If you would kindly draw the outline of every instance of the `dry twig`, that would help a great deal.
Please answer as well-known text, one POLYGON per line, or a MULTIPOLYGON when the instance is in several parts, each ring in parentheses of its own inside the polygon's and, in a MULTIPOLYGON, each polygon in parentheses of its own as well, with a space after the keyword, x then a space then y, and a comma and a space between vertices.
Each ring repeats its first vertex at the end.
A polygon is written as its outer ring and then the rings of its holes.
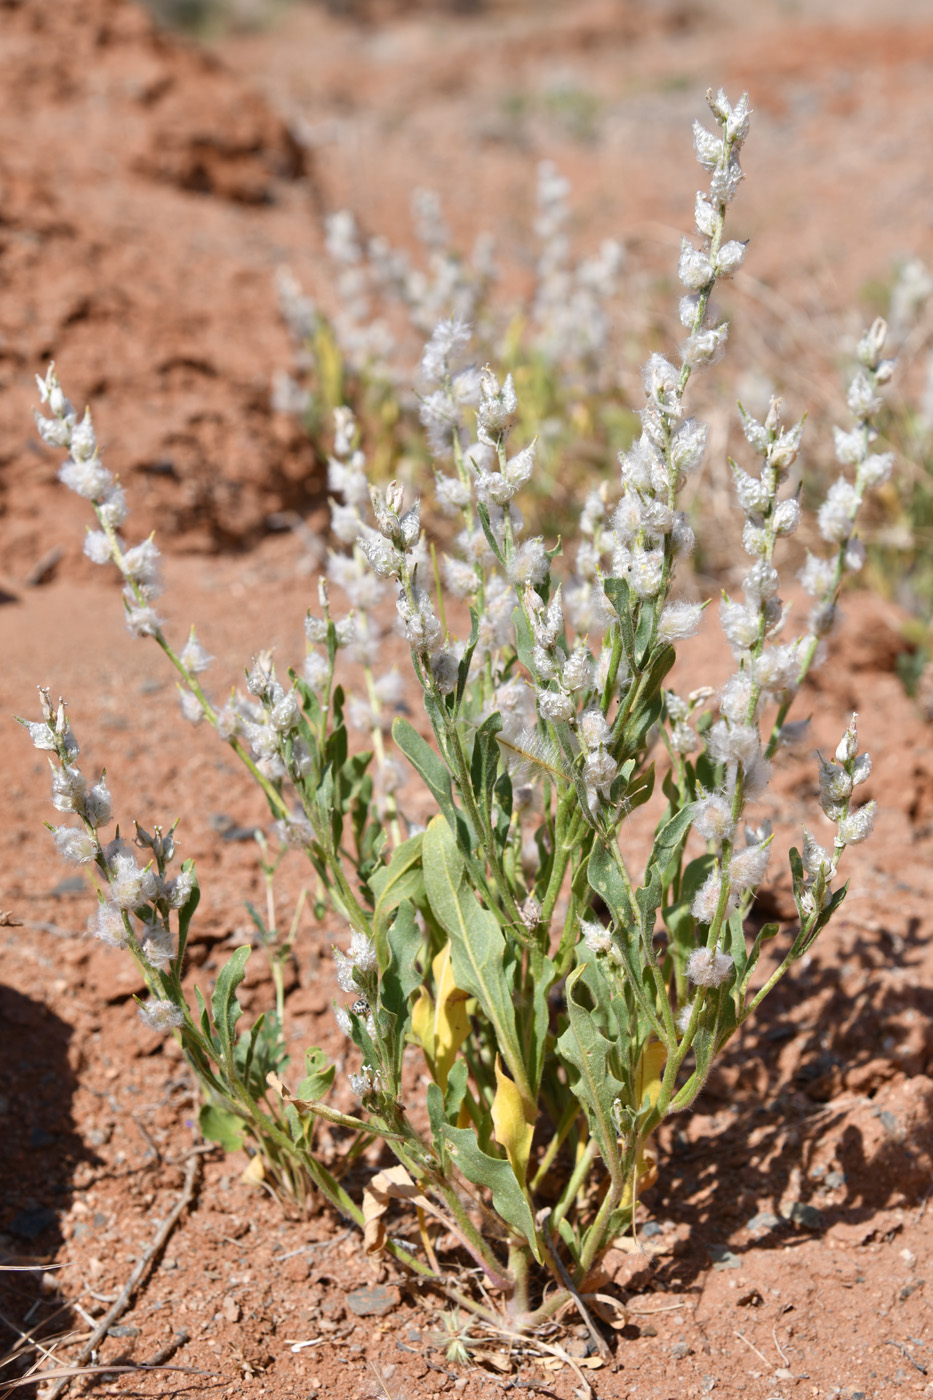
POLYGON ((541 1226, 541 1234, 550 1258, 572 1298, 592 1340, 603 1360, 611 1360, 611 1352, 605 1340, 596 1327, 579 1293, 575 1287, 556 1251, 547 1226, 548 1217, 551 1213, 550 1209, 539 1211, 538 1220, 541 1226))
POLYGON ((770 1369, 773 1364, 755 1344, 741 1332, 736 1330, 734 1335, 753 1350, 770 1369))
MULTIPOLYGON (((97 1325, 74 1365, 78 1369, 56 1374, 58 1379, 44 1400, 57 1400, 67 1387, 69 1381, 75 1374, 87 1374, 82 1369, 109 1329, 127 1309, 140 1285, 167 1241, 184 1211, 194 1199, 201 1161, 201 1154, 195 1153, 188 1158, 183 1189, 174 1206, 159 1228, 149 1246, 144 1250, 116 1301, 97 1325)), ((184 1368, 163 1368, 168 1369, 188 1369, 184 1368)))

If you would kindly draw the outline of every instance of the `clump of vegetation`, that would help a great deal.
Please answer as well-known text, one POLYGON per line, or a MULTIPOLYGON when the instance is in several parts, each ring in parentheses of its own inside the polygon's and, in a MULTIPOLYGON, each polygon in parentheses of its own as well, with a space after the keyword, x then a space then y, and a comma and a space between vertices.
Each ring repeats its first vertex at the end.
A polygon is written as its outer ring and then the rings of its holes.
MULTIPOLYGON (((199 895, 191 861, 177 869, 172 831, 106 834, 113 816, 105 780, 86 777, 66 709, 43 690, 41 717, 22 722, 52 762, 56 846, 98 884, 93 933, 135 960, 150 990, 140 1015, 178 1039, 204 1090, 203 1132, 227 1146, 246 1145, 266 1178, 298 1196, 313 1188, 363 1229, 370 1253, 384 1252, 485 1321, 530 1330, 570 1304, 584 1312, 604 1252, 633 1219, 638 1196, 660 1170, 653 1138, 661 1121, 693 1103, 716 1056, 819 935, 846 894, 837 873, 847 847, 870 836, 875 804, 858 805, 854 790, 870 773, 853 718, 831 758, 819 757, 820 805, 833 833, 824 846, 806 830, 788 858, 799 921, 763 976, 758 961, 777 924, 746 933, 746 915, 775 855, 771 826, 748 812, 764 800, 774 765, 803 728, 788 713, 832 626, 842 581, 865 557, 854 527, 866 491, 888 480, 893 456, 873 451, 880 388, 892 375, 880 319, 862 338, 835 447, 843 470, 817 513, 823 553, 809 555, 801 577, 813 605, 799 632, 790 633, 779 571, 782 542, 797 530, 802 510, 790 479, 805 425, 784 423, 776 400, 760 422, 740 409, 749 462, 731 467, 744 522, 741 596, 723 597, 718 614, 736 663, 721 691, 667 686, 678 645, 701 627, 705 605, 677 595, 677 574, 694 542, 677 494, 704 460, 709 430, 688 412, 693 377, 724 354, 729 328, 712 313, 712 291, 743 264, 745 244, 725 237, 750 108, 710 93, 714 131, 695 125, 696 152, 709 184, 695 199, 695 237, 683 241, 679 264, 683 342, 675 360, 653 352, 645 363, 637 434, 622 455, 619 493, 600 483, 587 495, 574 544, 527 533, 518 499, 539 471, 539 443, 524 424, 520 375, 477 365, 463 315, 434 326, 421 360, 419 413, 438 506, 455 521, 443 556, 426 544, 418 504, 401 485, 371 486, 355 414, 339 404, 330 468, 335 547, 305 625, 309 650, 300 666, 281 678, 268 654, 253 659, 244 694, 215 702, 203 686, 210 659, 195 633, 176 648, 158 612, 158 551, 152 539, 128 546, 126 495, 101 461, 89 411, 79 419, 51 368, 38 387, 51 416, 36 415, 44 441, 68 450, 60 479, 87 499, 97 519, 84 548, 93 561, 119 569, 129 631, 156 641, 177 673, 183 715, 212 725, 267 797, 278 844, 305 852, 319 890, 347 931, 337 957, 338 1023, 357 1053, 355 1114, 331 1106, 336 1067, 311 1046, 302 1075, 291 1076, 282 1038, 283 999, 245 1030, 236 996, 250 948, 237 949, 218 976, 210 1005, 183 992, 184 947, 199 895), (627 825, 660 784, 665 805, 643 866, 634 867, 627 825), (388 591, 412 659, 408 682, 382 667, 388 591), (377 1139, 390 1161, 354 1196, 341 1179, 346 1164, 377 1139), (396 1211, 417 1215, 421 1246, 400 1242, 387 1228, 396 1211), (423 697, 421 726, 396 713, 405 684, 423 697), (325 1165, 315 1136, 326 1122, 345 1155, 325 1165), (404 1070, 414 1050, 428 1084, 419 1103, 404 1070), (358 665, 363 683, 351 694, 340 681, 344 661, 358 665), (350 744, 351 726, 369 734, 366 752, 350 744), (339 588, 351 610, 338 616, 332 597, 339 588)), ((276 956, 276 938, 257 914, 263 940, 276 956)))

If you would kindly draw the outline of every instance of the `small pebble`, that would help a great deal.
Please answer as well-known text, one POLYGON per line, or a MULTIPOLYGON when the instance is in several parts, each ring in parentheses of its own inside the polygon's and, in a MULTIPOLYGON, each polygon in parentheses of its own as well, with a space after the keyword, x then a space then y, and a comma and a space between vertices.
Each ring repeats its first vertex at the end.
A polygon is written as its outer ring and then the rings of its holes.
POLYGON ((746 1227, 752 1234, 764 1234, 778 1227, 781 1223, 779 1217, 768 1211, 762 1211, 750 1218, 746 1223, 746 1227))
POLYGON ((803 1228, 816 1231, 822 1229, 825 1224, 825 1217, 819 1209, 807 1203, 798 1201, 782 1208, 781 1213, 785 1219, 803 1228))

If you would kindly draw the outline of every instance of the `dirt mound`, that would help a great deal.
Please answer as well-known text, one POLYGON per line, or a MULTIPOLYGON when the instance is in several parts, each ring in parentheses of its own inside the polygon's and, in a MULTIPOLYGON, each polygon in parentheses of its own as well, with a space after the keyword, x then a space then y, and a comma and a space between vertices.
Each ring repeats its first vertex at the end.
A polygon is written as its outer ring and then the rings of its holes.
POLYGON ((74 530, 50 538, 48 522, 71 512, 55 482, 52 454, 36 459, 29 424, 33 374, 54 356, 75 402, 92 399, 109 466, 125 475, 142 474, 132 490, 145 515, 138 523, 200 544, 235 543, 256 536, 270 511, 304 501, 314 482, 307 446, 274 423, 268 405, 268 375, 288 354, 272 288, 276 223, 290 210, 293 225, 307 224, 313 192, 308 154, 269 105, 216 59, 159 32, 143 12, 121 0, 64 0, 52 10, 35 0, 0 6, 4 40, 0 57, 0 382, 3 388, 0 460, 5 567, 15 579, 55 543, 73 548, 74 530))

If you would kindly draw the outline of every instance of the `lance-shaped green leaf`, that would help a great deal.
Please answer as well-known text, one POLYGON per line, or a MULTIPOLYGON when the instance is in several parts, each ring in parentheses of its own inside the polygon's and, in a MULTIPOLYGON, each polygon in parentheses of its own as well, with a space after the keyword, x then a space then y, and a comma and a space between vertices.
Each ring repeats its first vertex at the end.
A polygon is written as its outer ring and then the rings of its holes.
POLYGON ((471 767, 471 780, 482 810, 490 827, 495 784, 497 778, 500 753, 496 737, 502 729, 501 715, 496 712, 485 720, 476 732, 471 767))
POLYGON ((590 992, 594 1008, 591 1014, 599 1028, 613 1044, 620 1047, 626 1045, 634 1035, 637 1039, 638 1021, 634 1010, 630 1010, 624 997, 614 990, 601 969, 599 960, 587 952, 583 945, 579 945, 579 954, 587 959, 580 964, 580 981, 590 992))
MULTIPOLYGON (((459 846, 468 856, 476 850, 479 839, 465 813, 458 808, 453 799, 451 787, 451 774, 445 762, 403 717, 397 717, 393 724, 393 739, 426 784, 451 828, 456 833, 459 846)), ((425 694, 425 707, 437 733, 445 723, 444 713, 430 694, 425 694)))
POLYGON ((250 1031, 239 1038, 234 1051, 235 1062, 242 1067, 240 1071, 243 1084, 250 1088, 250 1079, 257 1046, 266 1022, 266 1012, 259 1015, 250 1031))
POLYGON ((656 833, 650 862, 656 863, 663 875, 671 861, 675 856, 693 821, 696 809, 696 803, 688 803, 671 817, 656 833))
POLYGON ((848 890, 848 881, 842 887, 833 894, 822 908, 815 922, 806 939, 798 950, 795 944, 795 957, 801 957, 810 949, 822 930, 828 923, 846 897, 848 890))
POLYGON ((382 867, 372 875, 369 884, 375 898, 373 929, 378 965, 383 970, 388 960, 386 933, 393 914, 403 900, 408 899, 415 903, 423 896, 424 887, 421 860, 423 834, 419 833, 401 844, 394 850, 388 865, 382 867))
POLYGON ((333 1124, 364 1133, 375 1133, 389 1141, 405 1141, 403 1136, 378 1123, 370 1123, 356 1117, 341 1113, 328 1105, 317 1101, 306 1101, 292 1094, 274 1071, 267 1074, 267 1084, 282 1100, 285 1106, 292 1106, 301 1118, 312 1115, 333 1124))
POLYGON ((624 1092, 625 1085, 611 1071, 612 1045, 600 1032, 590 1011, 578 1002, 575 992, 584 970, 582 966, 572 972, 566 983, 568 1026, 557 1042, 558 1053, 568 1068, 572 1090, 584 1106, 591 1129, 610 1173, 615 1177, 620 1165, 617 1130, 612 1107, 624 1092))
POLYGON ((694 804, 689 804, 665 823, 657 833, 648 866, 645 886, 636 891, 636 901, 641 915, 642 927, 645 940, 650 940, 653 934, 656 914, 662 903, 664 888, 664 873, 677 851, 691 824, 694 813, 694 804))
POLYGON ((454 973, 457 986, 477 999, 483 1012, 495 1029, 499 1047, 524 1098, 533 1099, 521 1052, 513 1002, 513 977, 503 933, 492 913, 482 907, 464 878, 465 866, 450 828, 442 818, 434 817, 424 834, 423 863, 427 896, 434 916, 450 938, 454 973))
POLYGON ((737 1009, 741 1019, 741 1014, 744 1003, 744 998, 753 972, 758 961, 763 943, 772 939, 780 932, 780 925, 776 922, 769 922, 761 927, 755 937, 752 947, 749 952, 740 987, 738 977, 736 981, 736 993, 743 998, 742 1002, 737 1001, 737 1009))
POLYGON ((181 869, 183 874, 190 873, 193 883, 188 898, 178 911, 178 947, 175 961, 180 977, 190 923, 198 905, 200 897, 200 893, 195 872, 195 864, 193 860, 185 860, 181 869))
POLYGON ((600 838, 594 841, 588 860, 587 874, 590 887, 601 897, 618 925, 626 928, 634 915, 629 894, 617 864, 607 846, 600 838))
POLYGON ((627 581, 621 578, 604 578, 603 583, 604 591, 619 618, 624 652, 630 663, 634 662, 635 636, 632 617, 634 595, 630 591, 627 581))
POLYGON ((655 777, 655 766, 653 762, 642 772, 637 773, 633 778, 623 771, 634 766, 634 760, 629 760, 610 787, 610 801, 617 805, 623 805, 627 815, 650 800, 654 789, 655 777))
POLYGON ((305 1077, 300 1081, 295 1095, 302 1100, 316 1100, 329 1090, 332 1085, 336 1070, 336 1065, 328 1064, 326 1052, 318 1047, 311 1047, 305 1050, 305 1077))
POLYGON ((227 1152, 233 1152, 242 1148, 246 1132, 246 1124, 243 1119, 229 1110, 215 1104, 204 1104, 199 1111, 199 1126, 202 1136, 209 1141, 218 1143, 227 1152))
POLYGON ((426 1105, 435 1149, 439 1157, 442 1171, 447 1172, 448 1150, 445 1131, 449 1125, 444 1110, 444 1094, 436 1082, 431 1081, 426 1088, 426 1105))
POLYGON ((209 1014, 202 994, 200 988, 195 985, 195 997, 199 1013, 198 1022, 200 1029, 205 1040, 212 1045, 212 1033, 209 1014))
POLYGON ((467 645, 458 667, 458 681, 455 694, 454 709, 455 716, 459 711, 468 679, 473 656, 479 637, 479 627, 480 621, 479 614, 476 609, 471 608, 471 630, 467 645))
POLYGON ((409 1012, 410 997, 423 982, 423 974, 416 961, 423 944, 421 932, 415 920, 415 911, 411 901, 405 900, 400 904, 387 936, 388 962, 380 979, 379 998, 380 1007, 395 1017, 400 1024, 399 1033, 403 1038, 409 1012))
POLYGON ((526 1052, 525 1057, 529 1081, 535 1096, 540 1085, 545 1064, 551 1015, 549 995, 558 975, 557 967, 550 958, 544 957, 535 972, 533 981, 531 1015, 524 1018, 526 1052))
POLYGON ((393 721, 392 732, 393 740, 427 785, 439 807, 453 826, 456 820, 456 812, 451 791, 451 775, 444 761, 407 720, 399 716, 393 721))
POLYGON ((302 729, 303 737, 307 740, 310 736, 312 752, 316 749, 316 732, 320 725, 322 715, 320 703, 315 692, 305 679, 293 669, 289 669, 288 674, 301 699, 301 706, 306 722, 302 729))
POLYGON ((464 1057, 455 1061, 449 1072, 446 1089, 442 1090, 436 1082, 429 1083, 426 1090, 426 1104, 435 1147, 442 1162, 442 1170, 446 1170, 448 1159, 447 1127, 457 1127, 468 1086, 469 1065, 464 1057))
POLYGON ((657 865, 652 865, 649 869, 647 883, 636 891, 635 897, 641 917, 641 925, 645 942, 650 943, 654 932, 655 916, 662 899, 662 886, 661 877, 657 865))
POLYGON ((531 674, 535 674, 534 657, 534 639, 523 608, 517 606, 512 613, 512 619, 515 630, 515 643, 517 656, 521 662, 531 674))
POLYGON ((479 1147, 474 1132, 469 1128, 460 1129, 445 1125, 444 1132, 449 1152, 459 1171, 472 1183, 491 1190, 494 1209, 508 1226, 531 1247, 536 1259, 541 1263, 534 1222, 527 1198, 508 1160, 490 1156, 479 1147))
POLYGON ((235 1076, 233 1054, 236 1024, 243 1010, 235 996, 236 989, 244 979, 246 962, 251 950, 247 945, 235 950, 218 975, 211 1003, 214 1022, 224 1063, 231 1078, 235 1076))

